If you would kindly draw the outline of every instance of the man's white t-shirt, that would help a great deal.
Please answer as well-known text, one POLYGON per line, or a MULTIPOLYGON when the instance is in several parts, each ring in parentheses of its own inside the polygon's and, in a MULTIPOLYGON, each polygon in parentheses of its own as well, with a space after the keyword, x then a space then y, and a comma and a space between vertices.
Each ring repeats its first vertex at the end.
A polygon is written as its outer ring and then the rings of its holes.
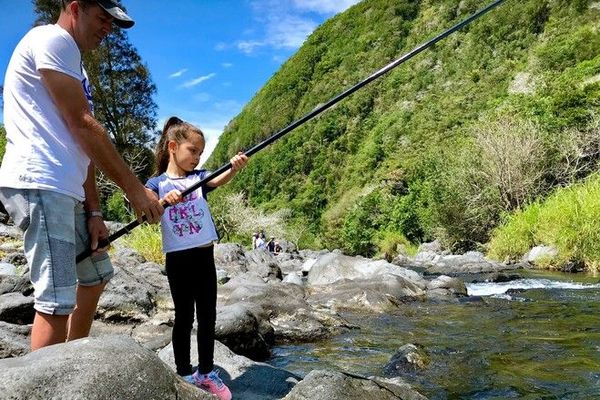
POLYGON ((90 85, 81 61, 81 53, 74 40, 69 33, 57 25, 47 25, 32 28, 16 46, 8 66, 4 83, 4 121, 7 139, 6 150, 0 169, 0 187, 45 189, 65 194, 80 200, 84 199, 83 184, 86 178, 90 160, 68 129, 59 111, 41 80, 40 69, 46 69, 60 72, 79 80, 92 110, 90 85))

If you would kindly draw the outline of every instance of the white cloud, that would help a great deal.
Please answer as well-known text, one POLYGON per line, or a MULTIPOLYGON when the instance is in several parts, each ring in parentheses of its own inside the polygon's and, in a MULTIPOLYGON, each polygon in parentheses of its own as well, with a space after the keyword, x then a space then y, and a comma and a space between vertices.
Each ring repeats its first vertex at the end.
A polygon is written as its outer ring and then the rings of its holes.
POLYGON ((344 11, 353 5, 359 2, 361 0, 292 0, 295 7, 301 10, 316 12, 322 14, 336 14, 340 12, 344 11))
POLYGON ((249 54, 253 52, 256 48, 265 46, 267 42, 252 40, 254 41, 241 41, 237 43, 237 48, 244 53, 249 54))
POLYGON ((203 76, 201 76, 192 80, 188 81, 181 85, 180 86, 180 87, 185 88, 191 88, 203 82, 213 78, 213 77, 217 75, 215 73, 211 73, 211 74, 203 76))
POLYGON ((234 65, 232 63, 228 63, 226 62, 221 64, 223 68, 230 68, 234 65))
POLYGON ((186 71, 187 73, 188 69, 182 69, 178 71, 169 75, 169 79, 176 78, 182 76, 186 71))
POLYGON ((359 2, 361 0, 261 0, 251 2, 254 18, 265 30, 261 33, 252 33, 253 38, 241 40, 236 44, 238 49, 246 54, 250 54, 262 47, 271 47, 277 49, 298 49, 306 39, 314 30, 318 24, 311 18, 310 13, 315 13, 332 16, 359 2), (265 36, 260 39, 260 35, 265 36))
POLYGON ((268 39, 267 43, 276 48, 281 48, 294 49, 300 47, 304 41, 314 30, 317 26, 317 23, 309 19, 297 16, 288 15, 281 18, 277 18, 271 21, 267 26, 267 35, 268 39))

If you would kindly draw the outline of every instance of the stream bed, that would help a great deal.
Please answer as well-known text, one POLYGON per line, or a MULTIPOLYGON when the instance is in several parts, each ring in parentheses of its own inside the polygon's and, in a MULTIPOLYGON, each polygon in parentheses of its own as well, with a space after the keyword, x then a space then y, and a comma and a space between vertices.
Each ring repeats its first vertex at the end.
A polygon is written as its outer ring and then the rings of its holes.
POLYGON ((342 314, 349 322, 359 327, 336 337, 316 343, 286 344, 274 347, 269 364, 303 375, 315 369, 331 369, 367 376, 384 376, 384 366, 402 345, 412 343, 422 348, 427 355, 429 365, 421 371, 403 373, 402 377, 430 399, 533 399, 600 399, 600 279, 591 276, 531 271, 522 271, 523 279, 500 283, 479 283, 467 284, 469 295, 473 297, 459 303, 415 302, 404 303, 395 314, 363 315, 352 313, 342 314))

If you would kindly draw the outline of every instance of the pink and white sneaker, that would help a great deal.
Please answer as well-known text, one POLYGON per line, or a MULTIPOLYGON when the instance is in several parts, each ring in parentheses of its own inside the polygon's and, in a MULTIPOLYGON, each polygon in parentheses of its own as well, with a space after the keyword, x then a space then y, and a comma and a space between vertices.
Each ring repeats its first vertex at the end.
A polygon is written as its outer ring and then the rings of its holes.
POLYGON ((231 400, 232 395, 228 387, 224 383, 220 377, 217 370, 214 370, 207 374, 201 374, 197 371, 193 373, 192 377, 195 385, 196 386, 208 392, 217 396, 221 400, 231 400))

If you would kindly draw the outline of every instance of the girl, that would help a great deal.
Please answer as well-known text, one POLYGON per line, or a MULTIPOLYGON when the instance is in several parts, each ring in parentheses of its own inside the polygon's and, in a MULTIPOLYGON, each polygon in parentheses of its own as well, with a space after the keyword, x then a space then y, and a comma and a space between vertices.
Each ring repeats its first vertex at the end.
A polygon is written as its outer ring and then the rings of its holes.
POLYGON ((170 205, 164 212, 161 223, 163 250, 166 254, 166 271, 175 309, 175 319, 172 334, 172 340, 177 373, 189 382, 225 400, 231 399, 230 391, 220 378, 213 365, 214 335, 216 316, 216 272, 213 253, 213 243, 219 239, 205 197, 209 191, 230 181, 247 163, 247 157, 240 152, 230 160, 233 167, 182 199, 181 192, 210 174, 207 170, 195 170, 205 146, 204 136, 201 130, 175 117, 171 117, 165 124, 156 152, 156 175, 147 182, 146 186, 153 191, 162 202, 170 205), (196 310, 197 323, 198 368, 194 371, 190 363, 190 338, 194 317, 194 305, 196 310))

